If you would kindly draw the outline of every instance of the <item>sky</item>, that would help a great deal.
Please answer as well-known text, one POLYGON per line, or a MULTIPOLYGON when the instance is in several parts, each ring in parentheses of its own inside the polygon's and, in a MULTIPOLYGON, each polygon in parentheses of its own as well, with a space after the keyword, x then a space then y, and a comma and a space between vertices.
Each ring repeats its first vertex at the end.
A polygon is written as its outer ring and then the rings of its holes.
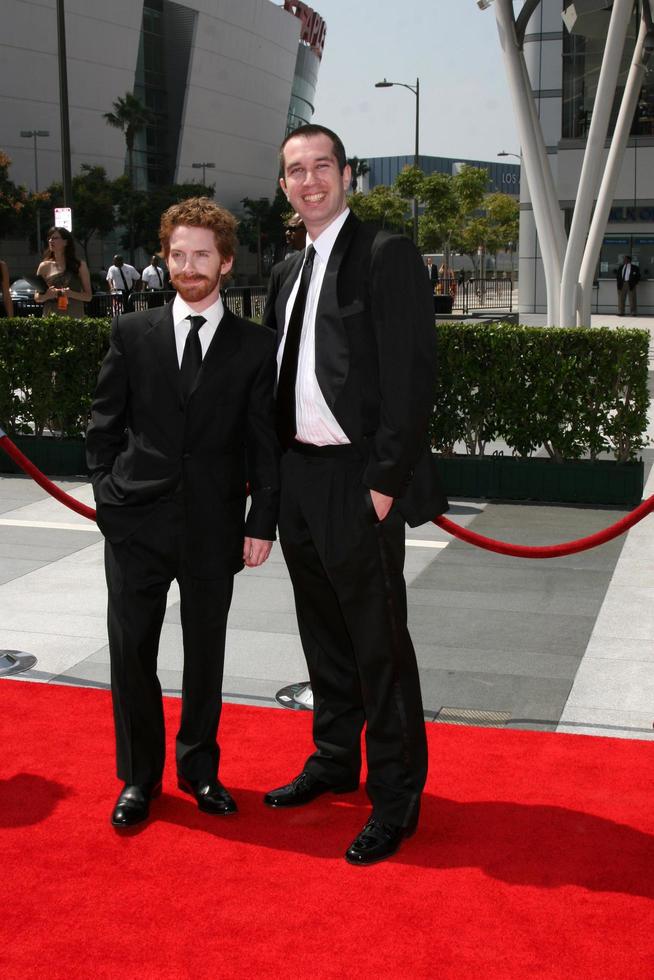
POLYGON ((415 96, 405 88, 375 89, 374 82, 384 79, 415 85, 416 77, 420 79, 420 154, 493 161, 499 151, 520 152, 493 10, 481 11, 473 0, 309 0, 311 6, 323 17, 327 26, 326 44, 320 68, 313 121, 329 126, 343 138, 347 155, 362 158, 413 154, 415 141, 415 96))

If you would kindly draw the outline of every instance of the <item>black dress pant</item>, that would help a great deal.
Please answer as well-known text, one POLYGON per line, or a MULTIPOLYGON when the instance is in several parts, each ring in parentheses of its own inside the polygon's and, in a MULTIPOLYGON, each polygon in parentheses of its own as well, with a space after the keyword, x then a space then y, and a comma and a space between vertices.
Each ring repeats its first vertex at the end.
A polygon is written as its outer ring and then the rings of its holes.
POLYGON ((282 459, 282 486, 279 524, 280 540, 294 589, 298 622, 314 698, 313 734, 316 750, 305 763, 305 769, 336 788, 358 785, 361 763, 361 734, 364 727, 368 773, 366 785, 376 818, 404 827, 416 820, 427 771, 427 746, 417 664, 407 625, 406 589, 403 575, 404 553, 404 519, 393 509, 383 522, 378 522, 369 492, 362 482, 364 464, 352 447, 307 448, 289 450, 282 459))
POLYGON ((191 780, 215 779, 219 762, 217 732, 222 704, 222 688, 226 626, 233 588, 233 575, 208 580, 195 577, 188 570, 184 545, 184 502, 181 495, 163 502, 129 539, 117 544, 105 541, 105 566, 108 589, 108 624, 118 777, 129 784, 147 784, 162 777, 165 755, 165 739, 162 694, 156 670, 159 641, 166 608, 166 597, 172 580, 178 579, 181 600, 180 607, 184 655, 181 722, 176 741, 177 773, 191 780))

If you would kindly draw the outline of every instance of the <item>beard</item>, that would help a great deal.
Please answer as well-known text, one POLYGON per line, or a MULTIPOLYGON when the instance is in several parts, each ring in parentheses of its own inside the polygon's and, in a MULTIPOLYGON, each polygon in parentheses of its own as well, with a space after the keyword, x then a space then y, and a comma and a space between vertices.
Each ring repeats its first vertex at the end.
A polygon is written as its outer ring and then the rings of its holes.
POLYGON ((171 276, 171 282, 173 286, 183 300, 188 303, 196 303, 201 301, 208 297, 219 285, 221 277, 220 272, 214 277, 210 278, 205 276, 198 275, 190 276, 171 276))

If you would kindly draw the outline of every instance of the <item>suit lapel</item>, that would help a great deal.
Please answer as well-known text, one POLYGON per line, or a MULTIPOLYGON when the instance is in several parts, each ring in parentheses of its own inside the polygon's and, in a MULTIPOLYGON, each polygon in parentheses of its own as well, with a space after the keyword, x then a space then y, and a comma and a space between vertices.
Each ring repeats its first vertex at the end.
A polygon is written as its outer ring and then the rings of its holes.
POLYGON ((172 313, 172 300, 163 307, 157 308, 148 312, 150 323, 150 334, 155 352, 152 364, 159 364, 164 374, 179 398, 179 370, 172 313))
POLYGON ((350 213, 334 244, 325 272, 316 314, 316 334, 315 367, 317 379, 328 406, 332 409, 347 376, 349 365, 349 350, 346 333, 340 314, 337 284, 342 264, 354 235, 360 223, 354 215, 350 213))
POLYGON ((277 346, 279 347, 283 338, 285 326, 286 314, 286 307, 291 293, 304 259, 305 251, 300 251, 298 255, 285 261, 283 269, 285 275, 277 296, 275 303, 275 318, 277 329, 277 346), (285 269, 288 265, 288 271, 285 269))
POLYGON ((240 335, 238 318, 225 307, 223 316, 212 339, 208 349, 203 359, 202 364, 191 393, 191 397, 200 386, 210 382, 211 378, 215 376, 216 372, 222 369, 237 352, 240 346, 240 335))

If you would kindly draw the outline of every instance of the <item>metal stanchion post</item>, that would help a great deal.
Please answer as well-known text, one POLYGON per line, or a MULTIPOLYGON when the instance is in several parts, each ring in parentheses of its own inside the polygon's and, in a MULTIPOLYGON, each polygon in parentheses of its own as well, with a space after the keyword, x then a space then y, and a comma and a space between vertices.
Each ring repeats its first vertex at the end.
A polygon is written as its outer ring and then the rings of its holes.
POLYGON ((27 654, 14 650, 2 650, 0 653, 0 677, 7 676, 28 670, 36 664, 37 660, 35 656, 27 654))
POLYGON ((310 682, 306 681, 288 685, 277 692, 276 697, 277 702, 284 707, 291 708, 297 710, 313 710, 313 694, 310 682))

